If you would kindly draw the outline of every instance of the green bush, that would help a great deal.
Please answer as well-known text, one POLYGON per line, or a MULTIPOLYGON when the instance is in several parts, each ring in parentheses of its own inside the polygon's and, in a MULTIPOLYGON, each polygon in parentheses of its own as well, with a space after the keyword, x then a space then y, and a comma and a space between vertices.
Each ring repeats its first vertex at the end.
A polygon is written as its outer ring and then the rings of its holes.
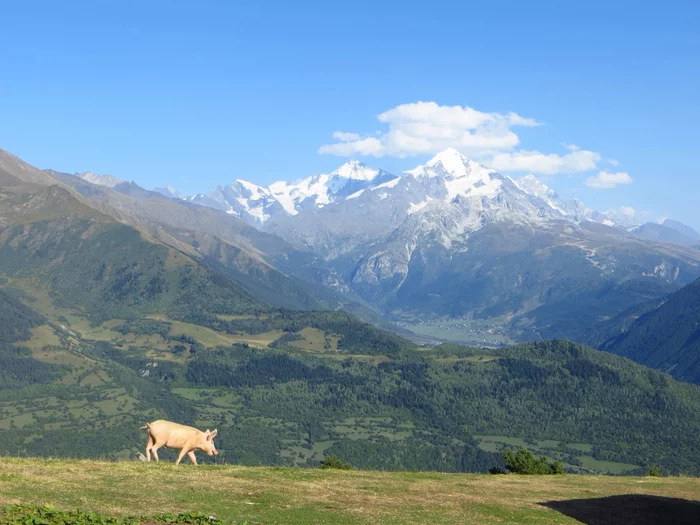
POLYGON ((557 460, 550 462, 545 456, 537 457, 531 452, 523 447, 519 447, 517 452, 510 450, 506 450, 502 453, 502 457, 506 465, 507 471, 517 474, 530 475, 545 475, 564 474, 564 468, 562 462, 557 460))
POLYGON ((336 456, 328 455, 324 460, 320 462, 320 469, 328 469, 351 470, 353 465, 343 461, 336 456))
POLYGON ((652 477, 662 477, 663 475, 661 470, 659 466, 655 465, 653 465, 649 467, 647 472, 647 476, 652 477))

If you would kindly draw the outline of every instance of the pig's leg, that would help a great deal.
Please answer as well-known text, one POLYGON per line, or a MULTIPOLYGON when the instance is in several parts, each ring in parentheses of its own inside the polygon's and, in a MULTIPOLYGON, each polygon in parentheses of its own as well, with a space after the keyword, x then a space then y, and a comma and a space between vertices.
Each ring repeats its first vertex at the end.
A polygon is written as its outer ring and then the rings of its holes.
POLYGON ((192 464, 197 465, 197 461, 196 459, 194 450, 192 450, 188 452, 188 455, 192 463, 192 464))
POLYGON ((176 465, 179 464, 184 457, 188 452, 188 451, 187 447, 183 447, 180 452, 176 461, 176 465))
POLYGON ((148 441, 146 449, 146 455, 147 461, 151 462, 151 450, 153 446, 154 442, 153 438, 149 432, 148 435, 148 441))
POLYGON ((165 443, 166 442, 161 442, 157 440, 156 439, 154 443, 151 447, 151 451, 154 457, 157 462, 159 461, 159 456, 158 458, 157 450, 162 447, 165 443))

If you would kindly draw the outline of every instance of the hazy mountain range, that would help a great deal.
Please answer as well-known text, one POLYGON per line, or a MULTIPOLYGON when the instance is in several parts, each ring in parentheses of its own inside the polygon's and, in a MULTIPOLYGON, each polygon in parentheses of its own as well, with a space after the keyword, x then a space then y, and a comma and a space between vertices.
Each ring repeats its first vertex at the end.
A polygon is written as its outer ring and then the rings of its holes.
MULTIPOLYGON (((331 288, 354 304, 376 310, 383 317, 427 337, 433 334, 432 325, 448 322, 459 324, 440 336, 465 342, 489 340, 492 332, 505 334, 503 341, 575 336, 627 309, 663 297, 700 276, 700 235, 688 226, 672 221, 634 225, 624 210, 595 211, 576 199, 564 200, 531 174, 515 181, 469 159, 450 148, 424 164, 397 176, 352 160, 330 174, 313 175, 297 183, 277 182, 265 187, 241 179, 208 193, 186 197, 169 186, 149 192, 133 184, 84 172, 76 177, 133 198, 129 205, 152 223, 169 223, 165 231, 191 246, 196 237, 216 235, 250 252, 250 239, 232 238, 229 229, 244 230, 243 222, 251 226, 247 237, 279 239, 261 250, 262 258, 289 275, 331 288), (168 205, 154 197, 156 192, 179 206, 166 213, 168 205), (208 216, 207 226, 203 228, 201 216, 208 216)), ((64 174, 61 179, 94 200, 106 201, 98 190, 79 186, 64 174)), ((197 250, 209 256, 221 246, 198 240, 197 250)), ((122 197, 110 196, 111 206, 122 197)))

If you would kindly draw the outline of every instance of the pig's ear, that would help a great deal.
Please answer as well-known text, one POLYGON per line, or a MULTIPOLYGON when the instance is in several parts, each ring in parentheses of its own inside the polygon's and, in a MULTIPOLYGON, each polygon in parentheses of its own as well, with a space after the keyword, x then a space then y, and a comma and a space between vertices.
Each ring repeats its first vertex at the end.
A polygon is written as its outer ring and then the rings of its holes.
POLYGON ((208 429, 205 431, 205 435, 206 433, 207 435, 211 433, 210 429, 208 429))
POLYGON ((216 429, 213 431, 208 433, 207 438, 207 440, 212 440, 217 434, 217 429, 216 429))

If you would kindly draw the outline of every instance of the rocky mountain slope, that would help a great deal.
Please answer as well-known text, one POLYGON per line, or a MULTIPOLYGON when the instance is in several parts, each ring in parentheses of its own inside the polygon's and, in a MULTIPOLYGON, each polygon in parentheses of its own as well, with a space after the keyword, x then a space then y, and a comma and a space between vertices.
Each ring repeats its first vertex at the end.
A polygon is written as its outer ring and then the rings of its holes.
POLYGON ((259 231, 237 218, 218 210, 195 205, 186 201, 169 199, 156 192, 146 190, 131 182, 122 182, 112 187, 87 181, 80 177, 47 170, 54 180, 72 188, 86 198, 94 206, 121 221, 147 231, 156 239, 207 263, 216 265, 241 286, 273 305, 294 309, 321 308, 334 308, 347 303, 352 310, 351 301, 337 291, 343 287, 323 259, 307 250, 298 250, 276 236, 259 231))
MULTIPOLYGON (((169 189, 162 192, 178 203, 197 203, 221 211, 282 238, 288 243, 281 251, 295 250, 317 256, 325 262, 324 280, 336 289, 368 303, 388 318, 412 329, 416 323, 436 323, 448 319, 463 322, 467 332, 475 322, 488 331, 494 329, 508 332, 510 340, 570 337, 637 305, 662 298, 700 276, 700 254, 689 231, 658 224, 630 226, 630 216, 619 211, 597 212, 576 199, 565 200, 530 174, 515 181, 448 149, 419 167, 397 176, 352 160, 330 174, 314 175, 297 184, 278 182, 264 188, 241 179, 205 195, 183 198, 169 189)), ((449 338, 466 342, 464 331, 458 331, 449 338)))
POLYGON ((124 224, 90 205, 88 201, 43 173, 5 152, 0 152, 2 171, 0 188, 0 284, 22 291, 29 288, 44 290, 54 305, 81 309, 94 320, 166 312, 178 317, 197 310, 232 314, 270 308, 231 280, 223 279, 188 254, 160 242, 145 231, 124 224))
POLYGON ((656 242, 675 244, 697 248, 700 248, 700 234, 690 227, 676 221, 667 220, 660 224, 656 223, 646 223, 629 229, 630 233, 639 238, 656 242))
POLYGON ((577 200, 564 201, 532 176, 515 181, 477 164, 451 149, 421 166, 385 183, 368 187, 340 201, 297 214, 272 217, 264 224, 296 246, 309 248, 324 256, 355 292, 393 318, 408 323, 445 319, 485 319, 512 332, 516 338, 566 337, 644 301, 661 297, 700 276, 700 251, 684 245, 646 240, 615 221, 615 215, 596 212, 577 200))

